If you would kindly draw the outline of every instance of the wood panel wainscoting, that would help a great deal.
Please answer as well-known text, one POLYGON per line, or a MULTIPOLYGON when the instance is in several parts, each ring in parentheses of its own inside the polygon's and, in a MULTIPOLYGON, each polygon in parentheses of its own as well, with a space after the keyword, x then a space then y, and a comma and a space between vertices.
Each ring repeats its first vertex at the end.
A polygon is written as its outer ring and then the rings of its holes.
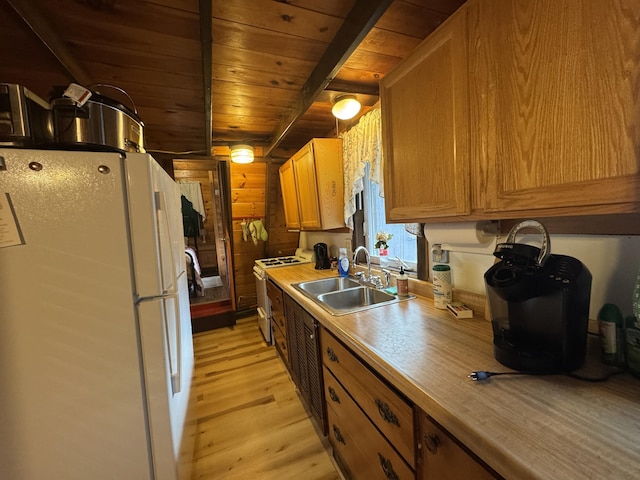
POLYGON ((234 276, 235 280, 236 306, 237 311, 248 311, 257 307, 256 282, 253 273, 253 267, 256 259, 265 258, 266 254, 266 243, 258 238, 256 245, 250 237, 244 240, 242 225, 243 220, 248 223, 257 220, 262 220, 265 227, 269 233, 266 223, 266 186, 267 164, 264 160, 256 158, 254 162, 249 164, 239 164, 230 162, 230 196, 233 228, 232 232, 234 276))
POLYGON ((320 480, 337 480, 343 478, 333 463, 331 455, 299 398, 285 366, 273 346, 267 346, 259 331, 256 315, 238 319, 236 325, 194 335, 195 370, 193 383, 197 398, 197 425, 192 480, 242 480, 249 479, 272 480, 293 479, 320 480))

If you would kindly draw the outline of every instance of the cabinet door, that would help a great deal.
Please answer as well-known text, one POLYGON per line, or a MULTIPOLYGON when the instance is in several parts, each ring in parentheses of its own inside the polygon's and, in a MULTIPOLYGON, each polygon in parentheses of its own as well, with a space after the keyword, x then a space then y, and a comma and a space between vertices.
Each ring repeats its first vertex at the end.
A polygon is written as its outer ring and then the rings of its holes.
POLYGON ((318 323, 310 314, 305 311, 304 316, 305 355, 307 367, 309 395, 308 400, 310 408, 322 431, 325 432, 325 406, 321 365, 319 342, 318 331, 319 327, 318 323))
POLYGON ((532 210, 547 214, 623 212, 638 200, 639 183, 640 122, 640 32, 638 28, 640 0, 595 1, 521 0, 477 2, 479 17, 470 36, 476 47, 471 52, 472 123, 477 129, 473 142, 475 152, 473 157, 482 160, 476 167, 477 178, 486 178, 486 188, 474 189, 474 203, 488 212, 510 212, 532 210))
POLYGON ((383 144, 385 159, 385 205, 387 221, 403 222, 437 217, 466 215, 470 213, 468 92, 467 15, 464 5, 420 45, 412 55, 382 80, 380 89, 383 120, 383 144))
POLYGON ((285 322, 286 324, 289 355, 289 363, 291 375, 293 380, 297 386, 300 382, 300 363, 297 345, 295 310, 297 304, 286 292, 284 295, 284 305, 286 321, 285 322))
POLYGON ((279 170, 280 182, 286 226, 291 229, 300 229, 300 223, 294 171, 293 166, 293 161, 290 159, 282 165, 279 170))
POLYGON ((420 471, 418 477, 422 480, 457 480, 462 479, 485 480, 494 480, 501 477, 485 468, 482 464, 477 461, 446 432, 436 424, 423 412, 419 412, 420 444, 422 455, 419 464, 420 471))
POLYGON ((300 218, 300 225, 301 229, 317 229, 321 228, 321 221, 317 190, 317 182, 314 155, 313 143, 309 143, 302 149, 292 157, 293 166, 297 185, 297 195, 300 218))

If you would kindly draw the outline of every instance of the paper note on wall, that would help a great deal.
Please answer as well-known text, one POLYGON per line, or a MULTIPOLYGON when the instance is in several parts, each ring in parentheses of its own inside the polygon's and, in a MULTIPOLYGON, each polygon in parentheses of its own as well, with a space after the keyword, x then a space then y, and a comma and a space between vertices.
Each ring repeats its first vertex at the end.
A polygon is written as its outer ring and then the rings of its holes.
POLYGON ((21 236, 16 216, 11 203, 9 193, 0 194, 0 248, 13 246, 22 244, 24 243, 21 236))

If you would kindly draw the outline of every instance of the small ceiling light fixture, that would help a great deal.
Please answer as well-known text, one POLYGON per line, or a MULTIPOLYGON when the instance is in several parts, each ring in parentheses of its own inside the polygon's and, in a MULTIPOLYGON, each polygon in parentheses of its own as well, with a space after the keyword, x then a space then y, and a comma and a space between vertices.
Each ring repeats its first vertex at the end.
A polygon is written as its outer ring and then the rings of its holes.
POLYGON ((238 144, 230 146, 230 153, 231 161, 235 163, 244 164, 252 163, 254 160, 254 149, 251 145, 243 144, 238 144))
POLYGON ((334 105, 332 108, 332 114, 337 118, 341 120, 348 120, 354 117, 361 109, 361 105, 354 95, 342 95, 335 98, 334 105))

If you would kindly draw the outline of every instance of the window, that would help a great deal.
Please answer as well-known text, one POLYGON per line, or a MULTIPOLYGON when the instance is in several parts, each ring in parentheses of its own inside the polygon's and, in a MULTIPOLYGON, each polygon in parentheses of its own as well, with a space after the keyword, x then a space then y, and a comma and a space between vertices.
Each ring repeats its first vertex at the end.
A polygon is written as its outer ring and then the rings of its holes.
POLYGON ((403 224, 387 224, 385 218, 384 199, 379 196, 379 189, 376 183, 369 180, 369 165, 367 164, 364 180, 363 204, 364 216, 364 243, 371 256, 372 263, 377 263, 386 268, 399 270, 401 265, 400 258, 408 271, 417 271, 417 237, 407 232, 403 224), (376 238, 376 232, 385 231, 394 235, 389 242, 389 253, 387 257, 379 257, 379 250, 375 248, 376 238))

